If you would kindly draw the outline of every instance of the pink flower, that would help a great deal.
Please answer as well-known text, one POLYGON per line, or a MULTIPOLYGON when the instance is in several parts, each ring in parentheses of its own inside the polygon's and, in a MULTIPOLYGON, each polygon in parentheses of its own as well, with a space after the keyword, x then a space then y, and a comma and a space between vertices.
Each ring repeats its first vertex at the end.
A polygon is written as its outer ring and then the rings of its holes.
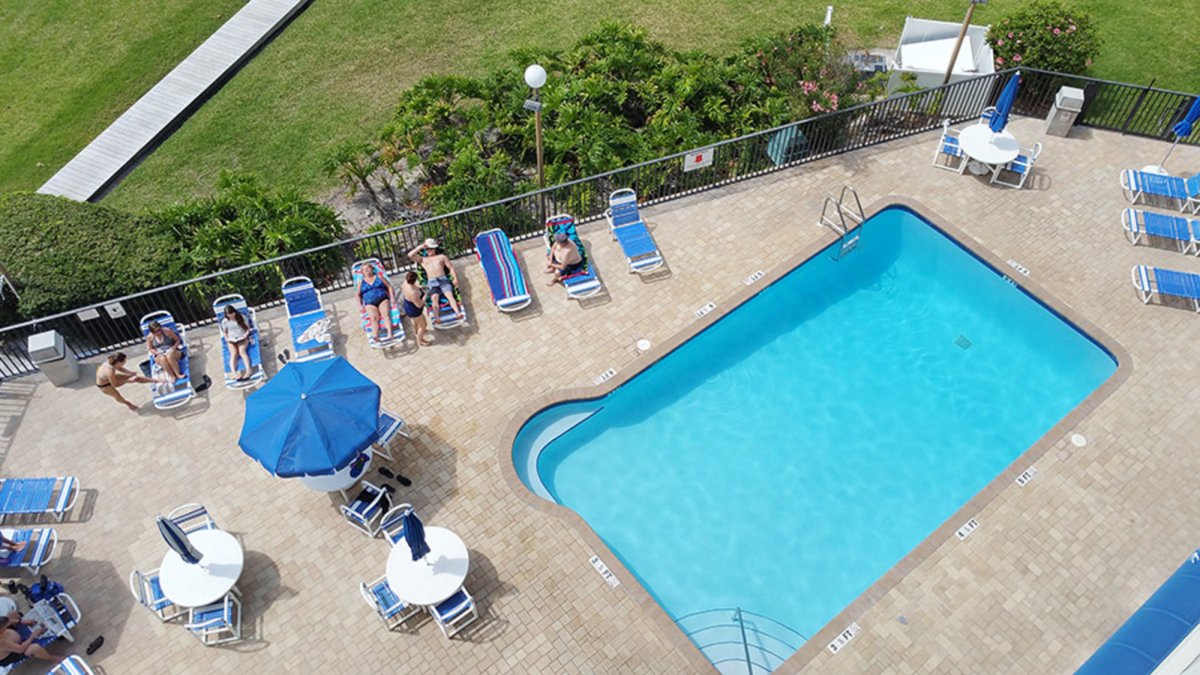
POLYGON ((1076 25, 1073 24, 1068 27, 1067 32, 1070 33, 1075 32, 1077 28, 1076 25))
POLYGON ((1060 29, 1056 27, 1053 30, 1053 34, 1058 35, 1061 33, 1060 29))
POLYGON ((1001 65, 1002 66, 1005 62, 1004 58, 1002 57, 997 57, 996 60, 997 65, 1001 65))
POLYGON ((1008 32, 1007 37, 1011 39, 1013 38, 1013 34, 1012 32, 1008 32))
POLYGON ((824 108, 818 102, 814 101, 811 105, 811 110, 818 113, 823 112, 824 108))
POLYGON ((1087 58, 1085 64, 1088 68, 1089 67, 1093 64, 1093 60, 1091 58, 1087 58))
POLYGON ((999 39, 996 44, 997 46, 1001 46, 1004 44, 1004 40, 1003 39, 999 39))
POLYGON ((1012 58, 1013 62, 1021 62, 1022 58, 1020 54, 1015 54, 1012 58))
POLYGON ((839 99, 837 94, 830 94, 830 102, 831 110, 838 110, 838 103, 839 99))

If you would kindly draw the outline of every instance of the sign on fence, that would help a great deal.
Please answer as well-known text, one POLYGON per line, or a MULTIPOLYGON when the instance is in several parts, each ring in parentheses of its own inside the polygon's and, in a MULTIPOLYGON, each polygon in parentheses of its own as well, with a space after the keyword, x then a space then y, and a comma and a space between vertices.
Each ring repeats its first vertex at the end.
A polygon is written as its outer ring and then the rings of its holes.
POLYGON ((686 154, 684 160, 684 172, 691 171, 707 167, 712 164, 715 148, 709 147, 693 151, 686 154))

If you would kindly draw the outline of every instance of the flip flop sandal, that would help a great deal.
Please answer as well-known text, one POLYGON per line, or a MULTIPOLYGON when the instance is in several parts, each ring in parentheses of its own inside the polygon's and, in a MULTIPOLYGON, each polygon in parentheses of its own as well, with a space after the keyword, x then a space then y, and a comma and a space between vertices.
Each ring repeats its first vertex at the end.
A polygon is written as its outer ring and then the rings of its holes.
POLYGON ((378 471, 384 478, 391 479, 395 478, 395 474, 391 471, 385 467, 381 467, 378 471))
POLYGON ((86 655, 92 655, 102 647, 104 643, 104 636, 99 636, 89 643, 86 649, 86 655))
POLYGON ((397 474, 394 479, 403 486, 407 487, 412 485, 412 481, 402 475, 397 474))

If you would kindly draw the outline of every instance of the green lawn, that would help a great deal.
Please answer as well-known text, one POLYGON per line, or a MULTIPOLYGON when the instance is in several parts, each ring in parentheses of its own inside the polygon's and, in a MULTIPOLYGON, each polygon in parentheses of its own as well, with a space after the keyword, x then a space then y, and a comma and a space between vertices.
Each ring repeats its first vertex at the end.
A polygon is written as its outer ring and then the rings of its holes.
MULTIPOLYGON (((211 191, 216 174, 223 168, 252 169, 277 185, 290 184, 317 195, 331 187, 318 168, 324 152, 340 140, 371 136, 386 120, 399 91, 424 75, 438 73, 478 74, 519 46, 565 47, 606 20, 623 20, 647 27, 653 36, 675 47, 724 52, 751 36, 823 18, 826 0, 659 0, 650 3, 631 0, 560 0, 531 4, 524 0, 443 0, 437 4, 410 0, 315 0, 302 14, 105 200, 111 205, 135 208, 211 191)), ((80 4, 63 0, 0 4, 0 190, 34 189, 232 13, 242 0, 193 0, 148 4, 131 0, 107 0, 80 4)), ((1097 15, 1108 42, 1093 75, 1144 84, 1155 76, 1160 87, 1200 91, 1200 64, 1188 50, 1200 8, 1165 1, 1090 0, 1082 3, 1097 15), (1174 52, 1150 45, 1176 45, 1174 52)), ((852 45, 893 46, 906 15, 960 21, 966 0, 879 0, 839 4, 833 19, 852 45)), ((976 23, 988 23, 1015 0, 996 0, 976 12, 976 23)))

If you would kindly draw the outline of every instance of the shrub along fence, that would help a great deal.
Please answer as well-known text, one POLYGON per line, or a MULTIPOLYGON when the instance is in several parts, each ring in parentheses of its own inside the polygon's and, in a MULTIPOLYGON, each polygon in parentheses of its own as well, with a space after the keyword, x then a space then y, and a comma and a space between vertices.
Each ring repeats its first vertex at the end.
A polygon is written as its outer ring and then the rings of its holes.
MULTIPOLYGON (((717 143, 711 147, 712 164, 692 172, 684 169, 688 151, 530 193, 167 286, 0 329, 0 379, 21 375, 35 370, 25 348, 29 334, 56 329, 76 356, 82 358, 140 343, 139 318, 147 313, 165 308, 190 327, 215 321, 208 303, 218 295, 238 289, 256 289, 249 301, 260 308, 278 305, 282 299, 278 286, 286 277, 308 276, 325 291, 347 288, 352 282, 348 266, 355 260, 375 256, 392 272, 409 266, 405 252, 427 237, 439 237, 451 257, 471 253, 476 233, 499 227, 515 240, 540 235, 546 216, 566 211, 582 222, 599 218, 607 208, 607 196, 617 188, 634 188, 643 204, 653 204, 842 153, 933 130, 946 118, 956 123, 976 116, 997 97, 1012 69, 927 90, 897 96, 717 143)), ((1086 104, 1076 124, 1167 140, 1172 126, 1185 114, 1194 96, 1173 91, 1024 68, 1022 85, 1013 113, 1041 117, 1047 114, 1061 85, 1083 88, 1086 104)), ((1200 145, 1199 129, 1184 143, 1200 145)))

